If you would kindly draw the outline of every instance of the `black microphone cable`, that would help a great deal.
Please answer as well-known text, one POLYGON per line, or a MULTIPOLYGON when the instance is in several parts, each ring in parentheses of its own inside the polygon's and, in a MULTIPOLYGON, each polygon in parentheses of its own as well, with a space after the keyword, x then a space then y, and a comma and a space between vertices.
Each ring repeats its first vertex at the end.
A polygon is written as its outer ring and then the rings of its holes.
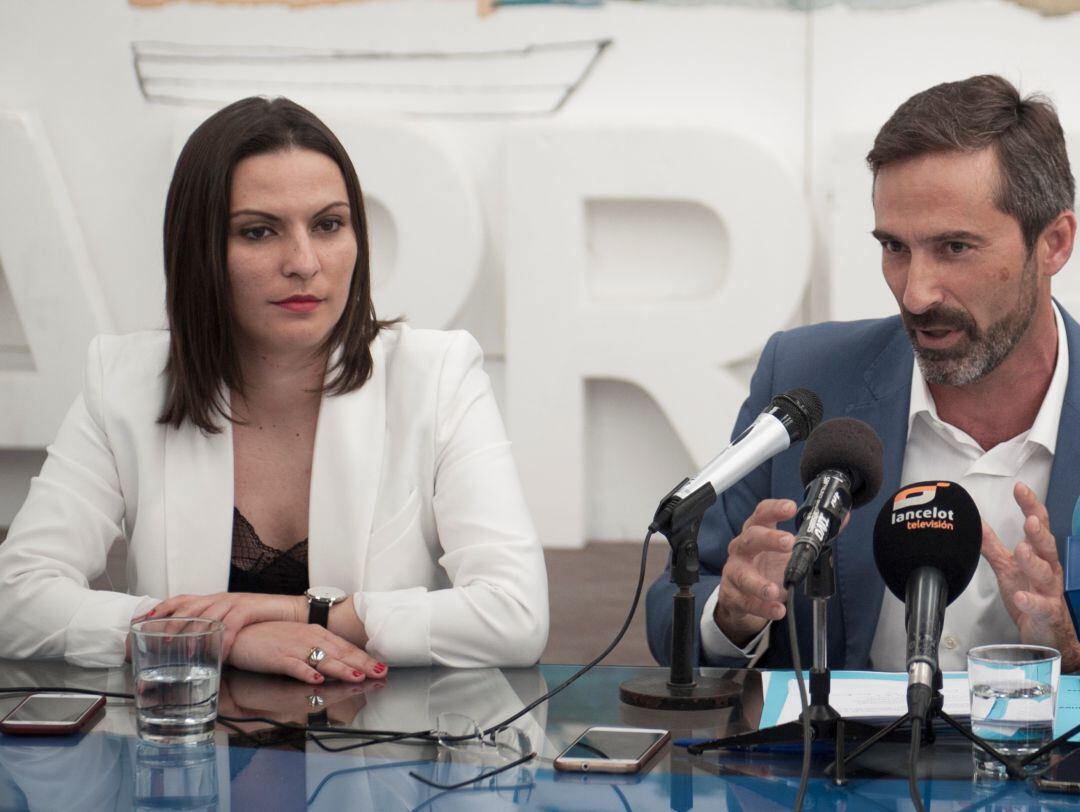
POLYGON ((654 531, 650 530, 646 534, 642 549, 639 572, 635 590, 627 616, 621 628, 609 645, 591 661, 557 686, 527 705, 523 709, 499 723, 490 727, 484 731, 485 735, 509 725, 541 704, 558 694, 605 659, 624 637, 629 628, 638 606, 646 574, 649 544, 654 531))
POLYGON ((109 698, 134 700, 134 695, 130 693, 118 692, 112 692, 95 689, 60 687, 44 687, 12 686, 10 687, 0 687, 0 694, 23 693, 27 694, 38 693, 67 693, 82 694, 109 698))
POLYGON ((910 738, 908 773, 908 779, 909 793, 916 812, 924 812, 924 807, 920 791, 918 786, 917 771, 921 740, 922 716, 912 715, 910 721, 910 738))
MULTIPOLYGON (((593 659, 557 686, 526 705, 520 711, 482 730, 483 735, 489 735, 506 727, 564 690, 605 659, 624 637, 629 628, 638 607, 647 569, 647 561, 649 545, 653 533, 651 529, 646 535, 643 543, 639 571, 634 594, 626 617, 620 629, 610 643, 593 659)), ((368 743, 332 748, 336 751, 364 746, 368 743)), ((424 738, 413 734, 399 734, 399 738, 424 738)), ((339 728, 333 728, 334 733, 345 732, 339 728)), ((385 731, 381 731, 381 735, 392 735, 385 731)), ((271 721, 265 718, 258 721, 271 721)))
MULTIPOLYGON (((286 722, 263 716, 249 716, 237 717, 219 713, 216 718, 224 723, 229 728, 248 735, 245 731, 240 730, 234 726, 240 723, 257 722, 264 723, 274 728, 310 734, 324 732, 332 735, 325 738, 362 737, 372 740, 353 744, 343 748, 333 748, 322 745, 319 739, 309 735, 310 739, 327 751, 335 752, 341 750, 359 748, 376 744, 407 740, 417 740, 425 742, 435 741, 435 731, 431 730, 407 732, 364 729, 345 727, 315 727, 308 724, 286 722)), ((0 688, 0 694, 22 694, 73 693, 127 700, 134 700, 134 693, 114 692, 75 687, 33 686, 11 686, 0 688)))
POLYGON ((803 736, 803 753, 799 785, 793 809, 797 812, 801 811, 808 786, 813 737, 808 708, 809 702, 801 665, 794 608, 794 587, 788 590, 786 605, 787 626, 792 654, 793 667, 795 671, 801 708, 800 716, 803 736))

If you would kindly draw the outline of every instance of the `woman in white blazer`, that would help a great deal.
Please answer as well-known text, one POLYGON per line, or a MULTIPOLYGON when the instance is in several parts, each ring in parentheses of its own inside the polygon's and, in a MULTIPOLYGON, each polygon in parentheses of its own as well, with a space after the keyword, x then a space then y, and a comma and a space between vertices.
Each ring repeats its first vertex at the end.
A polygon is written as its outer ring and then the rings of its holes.
POLYGON ((169 331, 97 338, 90 346, 84 384, 0 550, 0 657, 60 657, 84 666, 115 666, 125 661, 129 622, 140 615, 217 617, 226 622, 226 660, 239 667, 289 674, 301 680, 384 678, 388 665, 530 665, 539 658, 549 630, 545 567, 477 343, 467 333, 418 330, 376 319, 371 301, 366 228, 359 182, 344 148, 318 118, 288 100, 251 98, 223 108, 195 130, 178 159, 165 210, 165 256, 169 331), (126 538, 128 593, 91 590, 88 583, 104 571, 109 548, 126 538))

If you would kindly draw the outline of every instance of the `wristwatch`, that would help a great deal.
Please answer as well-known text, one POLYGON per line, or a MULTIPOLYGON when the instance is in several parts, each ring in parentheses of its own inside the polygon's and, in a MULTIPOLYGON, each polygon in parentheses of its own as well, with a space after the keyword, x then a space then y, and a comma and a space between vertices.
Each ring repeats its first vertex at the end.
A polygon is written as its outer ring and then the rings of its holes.
POLYGON ((309 607, 308 624, 316 624, 327 627, 331 607, 345 600, 347 596, 344 591, 335 587, 317 586, 308 588, 305 593, 309 607))

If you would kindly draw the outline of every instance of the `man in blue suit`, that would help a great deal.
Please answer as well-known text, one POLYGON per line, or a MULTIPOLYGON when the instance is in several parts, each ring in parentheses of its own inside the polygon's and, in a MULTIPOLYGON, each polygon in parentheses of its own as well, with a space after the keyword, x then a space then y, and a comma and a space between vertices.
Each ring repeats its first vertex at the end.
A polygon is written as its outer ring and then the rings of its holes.
MULTIPOLYGON (((1073 212, 1074 186, 1060 125, 1051 104, 1038 97, 1023 98, 1001 77, 982 76, 929 88, 901 105, 878 134, 867 160, 874 176, 875 237, 882 246, 882 273, 901 310, 892 318, 810 326, 773 335, 763 351, 732 436, 742 432, 776 394, 800 386, 820 394, 827 418, 843 416, 867 421, 881 437, 885 452, 883 484, 875 501, 853 512, 835 545, 836 595, 828 603, 828 662, 832 668, 905 670, 903 605, 886 591, 873 561, 872 529, 881 504, 905 482, 936 479, 956 481, 973 494, 984 520, 982 561, 971 585, 946 614, 940 667, 965 668, 964 653, 975 644, 1013 640, 1050 645, 1062 651, 1064 672, 1080 670, 1080 647, 1064 602, 1060 558, 1080 483, 1080 327, 1051 297, 1051 279, 1069 259, 1078 224, 1073 212)), ((783 571, 791 550, 795 498, 802 493, 797 447, 778 455, 724 493, 706 514, 699 537, 702 578, 696 586, 701 663, 730 666, 790 667, 791 653, 786 630, 769 626, 785 617, 783 571)), ((650 589, 647 600, 649 644, 659 662, 670 660, 672 586, 666 573, 650 589)), ((800 589, 795 608, 803 663, 811 657, 810 605, 800 589)))

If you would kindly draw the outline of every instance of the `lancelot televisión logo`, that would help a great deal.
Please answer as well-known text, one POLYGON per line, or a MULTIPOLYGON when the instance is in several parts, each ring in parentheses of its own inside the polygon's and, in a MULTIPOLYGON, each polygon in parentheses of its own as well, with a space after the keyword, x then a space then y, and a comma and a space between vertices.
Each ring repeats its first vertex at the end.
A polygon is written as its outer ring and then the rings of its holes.
POLYGON ((951 483, 937 482, 917 485, 900 491, 894 498, 891 525, 905 524, 907 530, 934 529, 951 531, 955 529, 954 518, 954 511, 942 509, 936 506, 919 507, 933 502, 937 494, 938 488, 947 488, 951 483))

